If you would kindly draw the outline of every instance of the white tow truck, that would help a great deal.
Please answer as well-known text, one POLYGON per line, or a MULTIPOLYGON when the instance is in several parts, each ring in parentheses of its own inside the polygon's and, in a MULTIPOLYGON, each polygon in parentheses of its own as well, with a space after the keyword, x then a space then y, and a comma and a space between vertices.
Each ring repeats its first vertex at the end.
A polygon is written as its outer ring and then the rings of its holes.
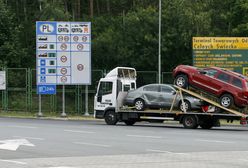
POLYGON ((171 103, 171 108, 167 110, 160 109, 156 110, 151 109, 142 111, 135 110, 135 108, 126 106, 124 103, 125 95, 126 97, 128 91, 136 89, 136 76, 137 74, 135 68, 125 67, 117 67, 110 71, 105 77, 100 79, 94 101, 94 117, 100 119, 105 119, 106 124, 110 125, 114 125, 118 122, 123 122, 127 125, 132 125, 140 121, 159 122, 163 122, 169 120, 179 121, 185 128, 189 128, 193 129, 199 126, 204 129, 209 129, 215 126, 220 126, 219 119, 224 119, 230 122, 235 120, 239 120, 241 124, 246 124, 248 116, 245 114, 238 111, 232 109, 228 109, 223 107, 217 103, 193 91, 188 90, 174 86, 177 88, 177 93, 175 94, 175 98, 171 103), (193 111, 181 111, 173 110, 174 105, 174 101, 178 95, 183 102, 183 93, 186 93, 190 95, 198 98, 208 103, 210 107, 220 108, 219 112, 209 110, 193 111))

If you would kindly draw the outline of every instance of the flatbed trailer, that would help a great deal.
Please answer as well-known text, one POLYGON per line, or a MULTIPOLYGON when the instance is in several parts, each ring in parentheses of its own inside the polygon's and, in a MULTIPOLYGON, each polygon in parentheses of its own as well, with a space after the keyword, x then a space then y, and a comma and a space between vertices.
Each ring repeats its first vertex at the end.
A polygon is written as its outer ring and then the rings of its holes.
MULTIPOLYGON (((132 84, 136 79, 130 77, 125 77, 124 72, 120 79, 118 72, 121 70, 117 69, 115 73, 111 72, 109 76, 102 78, 99 84, 97 93, 95 99, 94 115, 96 119, 97 118, 105 119, 105 122, 109 125, 114 125, 118 122, 123 122, 127 125, 132 125, 136 123, 141 121, 156 122, 163 122, 169 120, 179 121, 185 128, 194 129, 200 127, 204 129, 209 129, 215 126, 220 126, 219 120, 226 120, 229 122, 236 120, 240 121, 241 124, 247 124, 248 115, 235 110, 223 107, 216 102, 209 99, 195 92, 175 86, 177 88, 177 92, 173 101, 170 109, 160 109, 156 110, 150 109, 142 111, 138 111, 133 107, 129 107, 124 105, 124 100, 127 92, 122 89, 118 90, 118 88, 124 88, 119 86, 125 81, 125 85, 136 86, 136 84, 132 84), (186 93, 190 95, 198 98, 206 102, 210 105, 220 109, 218 112, 189 111, 178 111, 173 109, 175 100, 178 95, 183 103, 183 93, 186 93), (109 83, 111 80, 113 88, 111 88, 112 92, 108 94, 104 97, 101 95, 99 95, 99 90, 105 82, 109 83), (116 74, 116 76, 111 74, 116 74)), ((126 68, 120 67, 124 70, 126 68)))

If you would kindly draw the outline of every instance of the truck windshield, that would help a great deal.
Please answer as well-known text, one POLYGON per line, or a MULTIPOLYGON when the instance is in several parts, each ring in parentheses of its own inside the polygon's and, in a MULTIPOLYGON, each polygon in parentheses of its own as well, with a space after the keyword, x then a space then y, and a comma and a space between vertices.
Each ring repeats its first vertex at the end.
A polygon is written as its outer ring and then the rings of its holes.
POLYGON ((112 87, 113 83, 111 82, 101 82, 100 85, 98 92, 98 95, 102 95, 111 94, 112 92, 112 87))
POLYGON ((136 76, 136 71, 133 69, 129 69, 119 68, 118 71, 118 77, 127 78, 135 78, 136 76))

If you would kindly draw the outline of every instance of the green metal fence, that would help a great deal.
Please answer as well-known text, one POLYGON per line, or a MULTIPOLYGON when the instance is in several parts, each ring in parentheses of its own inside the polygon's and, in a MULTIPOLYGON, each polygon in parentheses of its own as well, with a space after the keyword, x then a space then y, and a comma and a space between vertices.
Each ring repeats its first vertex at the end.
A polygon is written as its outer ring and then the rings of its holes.
MULTIPOLYGON (((36 92, 36 70, 28 68, 1 68, 6 71, 6 90, 0 92, 0 109, 7 112, 10 111, 33 113, 38 113, 39 107, 39 98, 36 92)), ((66 95, 65 104, 66 110, 65 110, 67 114, 84 114, 85 110, 85 86, 79 85, 65 85, 65 97, 66 95)), ((62 109, 62 86, 57 86, 57 91, 56 95, 42 95, 42 112, 47 113, 61 113, 62 109)), ((107 70, 92 70, 92 85, 88 86, 88 109, 90 114, 94 113, 93 112, 93 105, 95 92, 97 84, 100 78, 106 74, 107 70)), ((147 84, 154 83, 158 83, 158 73, 155 71, 137 71, 137 87, 147 84)), ((172 83, 172 76, 170 72, 162 72, 162 83, 172 83)))

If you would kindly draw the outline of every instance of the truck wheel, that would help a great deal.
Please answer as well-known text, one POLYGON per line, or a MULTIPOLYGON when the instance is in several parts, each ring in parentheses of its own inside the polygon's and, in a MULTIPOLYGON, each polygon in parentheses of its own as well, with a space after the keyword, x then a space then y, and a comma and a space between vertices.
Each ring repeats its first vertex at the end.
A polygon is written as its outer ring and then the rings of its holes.
POLYGON ((187 88, 188 86, 188 77, 185 75, 177 75, 174 81, 174 84, 178 86, 179 87, 183 88, 187 88))
POLYGON ((233 96, 229 94, 225 94, 221 96, 220 99, 220 105, 226 108, 232 107, 234 103, 233 96))
POLYGON ((135 109, 139 111, 143 111, 145 108, 145 104, 143 100, 141 99, 136 99, 134 105, 135 105, 135 109))
POLYGON ((105 118, 105 120, 106 124, 111 125, 116 125, 117 121, 118 122, 116 114, 114 111, 107 111, 104 118, 105 118))
POLYGON ((125 120, 124 123, 129 126, 131 126, 135 124, 137 122, 134 120, 125 120))
MULTIPOLYGON (((191 105, 189 101, 185 100, 184 99, 185 108, 186 112, 191 110, 191 105)), ((181 100, 179 104, 179 109, 183 112, 184 112, 183 108, 183 104, 181 100)))
POLYGON ((183 124, 184 128, 190 129, 194 129, 198 127, 197 118, 193 115, 187 115, 183 117, 183 124))
POLYGON ((203 129, 211 129, 213 127, 213 123, 212 122, 208 123, 204 122, 205 123, 200 124, 200 127, 203 129))

